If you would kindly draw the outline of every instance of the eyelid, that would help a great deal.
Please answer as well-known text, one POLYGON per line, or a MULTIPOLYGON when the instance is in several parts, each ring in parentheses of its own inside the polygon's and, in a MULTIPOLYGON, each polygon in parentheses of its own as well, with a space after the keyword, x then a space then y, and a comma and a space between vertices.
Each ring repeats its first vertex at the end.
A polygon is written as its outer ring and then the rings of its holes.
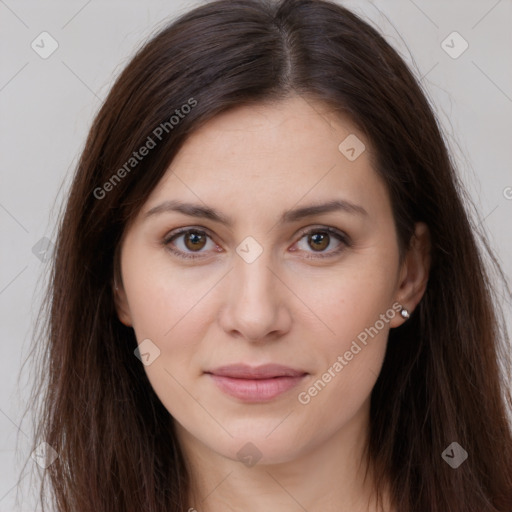
POLYGON ((169 232, 164 236, 163 241, 168 243, 171 240, 181 234, 190 232, 195 231, 206 234, 213 239, 214 237, 211 231, 207 228, 200 226, 195 226, 187 226, 174 229, 169 232))
MULTIPOLYGON (((171 249, 169 245, 173 240, 184 234, 191 232, 197 232, 206 235, 215 243, 214 236, 209 229, 201 226, 187 226, 185 227, 177 228, 168 233, 163 237, 162 244, 174 254, 183 259, 194 259, 205 258, 201 252, 193 253, 195 252, 184 252, 180 250, 171 249)), ((298 238, 294 245, 300 241, 304 236, 318 232, 325 232, 336 237, 344 246, 349 247, 352 245, 350 237, 344 232, 334 227, 323 225, 311 225, 300 230, 293 237, 298 238)), ((305 256, 304 259, 316 259, 318 260, 335 256, 344 250, 343 246, 341 249, 337 249, 325 252, 319 252, 314 256, 305 256)), ((296 248, 293 252, 297 251, 296 248)))
POLYGON ((301 229, 298 233, 301 237, 305 235, 309 234, 313 232, 319 232, 324 231, 330 234, 337 235, 343 241, 348 245, 352 244, 349 236, 343 231, 339 229, 330 226, 322 225, 312 225, 301 229))

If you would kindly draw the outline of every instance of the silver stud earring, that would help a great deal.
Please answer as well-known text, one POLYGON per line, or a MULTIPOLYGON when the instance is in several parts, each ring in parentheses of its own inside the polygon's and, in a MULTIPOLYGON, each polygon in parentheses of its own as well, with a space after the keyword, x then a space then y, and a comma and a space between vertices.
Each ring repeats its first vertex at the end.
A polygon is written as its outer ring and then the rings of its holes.
POLYGON ((400 311, 400 316, 401 314, 402 318, 407 319, 410 317, 410 314, 408 310, 404 307, 402 307, 400 311))

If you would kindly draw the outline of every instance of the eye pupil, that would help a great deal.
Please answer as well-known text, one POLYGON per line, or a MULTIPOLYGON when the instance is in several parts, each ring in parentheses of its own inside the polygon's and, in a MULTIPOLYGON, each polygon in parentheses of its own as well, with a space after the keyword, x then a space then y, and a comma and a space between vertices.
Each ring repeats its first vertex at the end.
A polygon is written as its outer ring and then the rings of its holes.
POLYGON ((326 248, 328 246, 329 242, 329 235, 325 233, 315 233, 311 235, 310 234, 309 239, 310 243, 311 241, 315 244, 320 243, 320 248, 318 245, 315 249, 315 247, 312 247, 316 250, 317 249, 322 250, 326 248))
POLYGON ((204 247, 205 243, 205 236, 196 232, 189 232, 185 237, 185 243, 188 249, 194 250, 195 249, 200 249, 204 247), (193 245, 188 245, 191 243, 193 245))

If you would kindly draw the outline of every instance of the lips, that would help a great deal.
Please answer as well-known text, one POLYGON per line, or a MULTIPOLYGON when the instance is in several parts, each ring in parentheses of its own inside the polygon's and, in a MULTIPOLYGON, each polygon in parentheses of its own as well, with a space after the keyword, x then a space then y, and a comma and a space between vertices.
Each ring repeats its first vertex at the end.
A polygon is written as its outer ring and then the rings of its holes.
POLYGON ((210 373, 217 376, 241 379, 266 379, 278 377, 298 377, 304 375, 306 372, 302 370, 298 370, 278 364, 270 364, 254 367, 242 364, 236 364, 234 365, 223 366, 206 373, 210 373))
POLYGON ((205 372, 222 392, 233 397, 245 402, 264 402, 269 401, 297 386, 300 382, 307 374, 305 371, 277 364, 271 364, 255 367, 242 364, 234 364, 236 365, 222 366, 210 371, 205 372))

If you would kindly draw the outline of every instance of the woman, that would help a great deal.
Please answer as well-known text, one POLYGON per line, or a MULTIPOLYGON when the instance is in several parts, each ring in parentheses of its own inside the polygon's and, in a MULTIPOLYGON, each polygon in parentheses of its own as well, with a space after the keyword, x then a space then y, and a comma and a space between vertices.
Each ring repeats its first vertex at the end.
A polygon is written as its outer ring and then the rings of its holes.
POLYGON ((322 0, 220 1, 200 6, 170 24, 143 47, 119 77, 94 122, 80 160, 60 228, 49 295, 43 380, 45 392, 38 439, 54 454, 44 473, 57 511, 271 511, 504 512, 512 510, 512 448, 508 344, 498 321, 496 303, 462 199, 462 192, 431 108, 405 63, 375 30, 344 7, 322 0))

